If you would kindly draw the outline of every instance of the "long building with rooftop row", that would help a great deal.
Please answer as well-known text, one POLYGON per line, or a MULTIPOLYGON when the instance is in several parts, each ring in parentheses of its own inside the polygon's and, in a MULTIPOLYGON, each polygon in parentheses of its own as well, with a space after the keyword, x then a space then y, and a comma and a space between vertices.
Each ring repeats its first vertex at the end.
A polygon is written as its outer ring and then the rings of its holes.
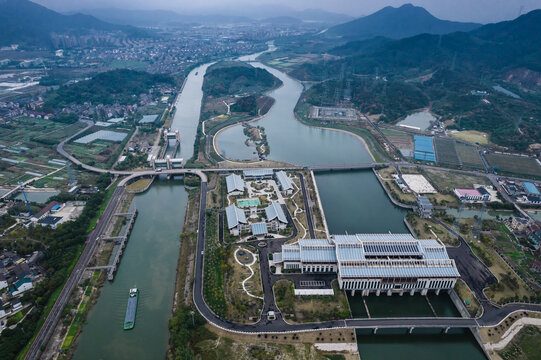
POLYGON ((382 291, 388 295, 419 292, 424 295, 429 291, 451 290, 460 276, 453 259, 449 259, 445 246, 436 240, 418 240, 407 234, 358 234, 356 235, 335 235, 328 239, 300 239, 297 243, 282 245, 282 251, 273 254, 273 264, 286 269, 298 269, 302 273, 336 273, 340 288, 354 293, 359 290, 363 296, 373 293, 379 295, 382 291))

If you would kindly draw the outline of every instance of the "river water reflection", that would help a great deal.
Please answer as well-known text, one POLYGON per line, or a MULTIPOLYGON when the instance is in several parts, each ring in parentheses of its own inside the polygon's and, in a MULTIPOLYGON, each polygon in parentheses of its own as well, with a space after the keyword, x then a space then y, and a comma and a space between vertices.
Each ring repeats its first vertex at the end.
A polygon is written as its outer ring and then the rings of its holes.
POLYGON ((179 252, 179 235, 182 231, 188 195, 180 181, 156 181, 148 191, 136 197, 136 205, 139 212, 119 267, 113 282, 106 282, 102 288, 97 304, 93 307, 88 316, 87 323, 84 327, 74 356, 76 360, 100 359, 107 360, 140 360, 164 358, 169 338, 168 321, 171 315, 175 278, 176 265, 179 252), (122 330, 129 289, 137 286, 140 292, 135 329, 128 331, 122 330))
MULTIPOLYGON (((276 100, 275 104, 262 119, 251 124, 255 126, 264 126, 270 148, 270 154, 266 157, 271 160, 286 162, 298 165, 333 164, 364 163, 371 162, 372 160, 363 143, 353 135, 336 131, 309 127, 298 122, 294 117, 294 109, 303 89, 302 84, 280 71, 257 62, 253 66, 265 69, 278 78, 283 82, 283 86, 268 94, 276 100)), ((218 135, 217 144, 220 152, 228 158, 236 160, 253 160, 255 148, 244 145, 246 138, 243 133, 242 126, 238 125, 225 130, 218 135)))

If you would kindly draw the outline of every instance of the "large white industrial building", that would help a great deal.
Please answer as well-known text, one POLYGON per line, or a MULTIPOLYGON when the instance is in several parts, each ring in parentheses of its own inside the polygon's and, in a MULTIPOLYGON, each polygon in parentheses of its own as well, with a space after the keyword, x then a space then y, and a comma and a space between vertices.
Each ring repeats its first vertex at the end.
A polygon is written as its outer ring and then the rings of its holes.
POLYGON ((453 260, 449 258, 445 246, 436 240, 418 240, 407 234, 359 234, 355 235, 335 235, 328 239, 300 239, 297 243, 282 245, 282 251, 273 254, 273 264, 284 269, 298 269, 303 273, 337 273, 340 289, 351 290, 352 294, 360 290, 363 296, 375 292, 378 296, 382 292, 388 295, 419 292, 424 295, 430 290, 438 293, 442 290, 452 289, 460 275, 453 260))

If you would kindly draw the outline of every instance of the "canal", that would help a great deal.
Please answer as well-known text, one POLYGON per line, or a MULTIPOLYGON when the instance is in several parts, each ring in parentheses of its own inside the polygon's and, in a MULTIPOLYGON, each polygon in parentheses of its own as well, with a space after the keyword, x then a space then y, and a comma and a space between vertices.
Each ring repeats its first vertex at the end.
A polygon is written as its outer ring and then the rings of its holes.
POLYGON ((177 153, 177 158, 182 158, 186 161, 192 157, 194 143, 197 133, 203 94, 202 89, 203 80, 207 69, 212 63, 208 63, 197 67, 191 71, 186 79, 182 92, 178 96, 175 105, 176 110, 171 124, 171 129, 175 130, 179 130, 180 140, 180 153, 177 153))
MULTIPOLYGON (((323 208, 331 234, 356 233, 408 233, 403 221, 406 211, 393 205, 371 171, 357 171, 353 172, 336 172, 316 174, 316 179, 323 208)), ((358 348, 361 360, 373 360, 397 358, 423 360, 433 359, 436 353, 439 360, 470 359, 486 359, 470 330, 452 329, 446 334, 442 334, 440 329, 417 329, 411 334, 407 334, 405 330, 381 329, 376 334, 363 330, 357 331, 358 348)), ((361 297, 358 293, 354 296, 347 294, 353 317, 368 317, 367 308, 371 317, 431 317, 435 315, 443 317, 453 317, 459 314, 448 295, 442 293, 438 296, 431 294, 427 297, 416 295, 412 297, 408 295, 387 297, 386 295, 361 297)))
POLYGON ((169 337, 168 322, 171 315, 177 263, 180 245, 179 236, 182 231, 188 196, 181 181, 155 181, 149 190, 135 197, 135 202, 139 212, 119 267, 113 282, 105 282, 97 302, 88 315, 87 323, 83 328, 73 359, 119 360, 160 359, 165 357, 169 337), (135 329, 128 331, 122 330, 129 289, 136 286, 140 290, 135 329))
MULTIPOLYGON (((98 301, 88 315, 88 323, 84 326, 75 354, 74 359, 154 359, 164 358, 169 336, 167 324, 171 314, 175 279, 175 271, 179 249, 179 239, 186 209, 187 194, 181 182, 173 181, 156 181, 147 192, 136 196, 136 202, 139 213, 114 282, 104 284, 98 301), (122 330, 128 291, 134 285, 141 290, 135 329, 129 331, 122 330)), ((271 150, 270 159, 302 165, 370 162, 371 158, 363 143, 351 135, 333 131, 306 127, 294 120, 293 109, 302 91, 302 85, 279 71, 257 63, 254 65, 265 68, 283 81, 285 85, 270 94, 277 100, 272 109, 258 124, 265 127, 271 150)), ((371 171, 320 173, 316 177, 323 206, 331 233, 407 232, 403 220, 406 211, 393 206, 371 171)), ((441 335, 436 329, 429 334, 416 333, 409 335, 390 331, 379 331, 377 335, 358 333, 358 342, 361 359, 380 359, 393 357, 422 359, 433 358, 436 352, 441 359, 461 358, 476 359, 484 358, 472 335, 468 333, 441 335)), ((202 94, 201 87, 207 64, 193 70, 189 75, 183 91, 178 98, 172 128, 180 130, 181 144, 180 158, 191 158, 198 124, 202 94)), ((427 315, 427 304, 415 301, 415 308, 410 307, 412 299, 369 298, 368 303, 374 313, 385 317, 390 310, 394 316, 407 314, 406 309, 427 315)), ((246 154, 242 129, 238 125, 222 133, 218 138, 219 149, 232 158, 243 158, 246 154)), ((444 298, 435 300, 433 305, 444 316, 452 316, 455 311, 444 298)), ((352 308, 359 309, 358 316, 362 316, 361 298, 350 298, 352 308)))

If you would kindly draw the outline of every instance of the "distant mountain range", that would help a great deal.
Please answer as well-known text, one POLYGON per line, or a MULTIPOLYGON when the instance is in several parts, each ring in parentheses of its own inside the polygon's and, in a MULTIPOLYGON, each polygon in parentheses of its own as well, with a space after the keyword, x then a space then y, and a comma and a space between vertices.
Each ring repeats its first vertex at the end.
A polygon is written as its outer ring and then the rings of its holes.
POLYGON ((79 36, 98 31, 116 31, 126 36, 143 35, 142 31, 132 27, 116 25, 99 20, 92 16, 80 14, 64 15, 27 0, 0 0, 0 45, 20 44, 32 46, 54 47, 56 35, 69 35, 75 38, 79 36))
POLYGON ((407 4, 397 8, 388 6, 370 15, 345 23, 330 28, 324 34, 325 36, 340 37, 351 40, 364 40, 376 37, 384 37, 392 39, 399 39, 413 36, 424 33, 435 34, 445 34, 460 31, 470 31, 481 26, 481 24, 456 22, 438 19, 421 7, 414 6, 410 4, 407 4))
POLYGON ((467 71, 485 71, 491 73, 518 67, 522 67, 541 72, 541 49, 539 45, 541 40, 541 10, 535 10, 514 20, 485 25, 469 32, 456 32, 444 35, 423 34, 395 41, 386 41, 374 39, 362 42, 353 42, 339 48, 334 48, 334 53, 347 56, 352 47, 369 49, 345 60, 354 64, 359 71, 371 71, 376 67, 390 71, 400 71, 404 69, 426 69, 442 67, 452 67, 458 70, 467 71))
POLYGON ((80 12, 110 23, 116 24, 147 27, 156 26, 175 26, 197 24, 216 24, 239 23, 250 23, 255 20, 244 16, 226 15, 193 15, 181 14, 173 11, 165 10, 130 10, 114 8, 98 8, 96 9, 81 10, 80 12))
POLYGON ((297 24, 305 21, 332 25, 353 19, 346 15, 327 12, 322 10, 310 9, 300 11, 280 6, 253 5, 240 8, 214 8, 203 13, 183 13, 167 10, 131 10, 112 8, 101 8, 80 10, 80 12, 111 23, 136 26, 176 26, 194 24, 226 24, 253 23, 262 20, 268 23, 285 24, 297 24))

